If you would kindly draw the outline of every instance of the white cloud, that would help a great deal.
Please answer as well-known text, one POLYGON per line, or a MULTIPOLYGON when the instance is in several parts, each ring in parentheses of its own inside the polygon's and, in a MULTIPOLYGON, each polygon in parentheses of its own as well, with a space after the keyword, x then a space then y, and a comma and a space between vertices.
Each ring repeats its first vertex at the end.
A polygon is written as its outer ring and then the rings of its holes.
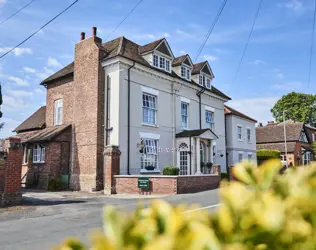
POLYGON ((293 11, 301 11, 303 8, 303 2, 299 0, 291 0, 284 3, 280 4, 277 5, 280 7, 281 7, 292 10, 293 11))
POLYGON ((47 63, 48 66, 52 67, 61 68, 62 66, 55 58, 49 57, 47 63))
MULTIPOLYGON (((12 53, 16 56, 20 56, 24 54, 31 54, 33 53, 32 49, 28 48, 18 48, 14 49, 11 53, 12 55, 12 53)), ((11 47, 3 47, 1 48, 0 49, 0 53, 5 53, 13 48, 11 47)))
POLYGON ((281 80, 284 79, 284 75, 280 69, 276 68, 271 71, 275 74, 275 77, 281 80))
POLYGON ((205 55, 203 56, 204 60, 205 60, 213 62, 219 59, 218 58, 218 57, 210 55, 205 55))
POLYGON ((218 49, 214 49, 215 52, 219 54, 228 54, 232 52, 230 50, 222 49, 216 48, 218 49))
POLYGON ((181 55, 189 54, 184 50, 181 50, 179 51, 181 55))
POLYGON ((261 97, 257 98, 248 98, 230 101, 228 105, 249 116, 255 119, 259 122, 265 122, 273 120, 272 113, 271 115, 270 109, 274 106, 275 102, 280 98, 278 97, 261 97))
POLYGON ((304 84, 302 82, 296 81, 291 81, 293 82, 289 82, 277 84, 272 85, 272 88, 280 90, 288 91, 292 91, 297 90, 302 88, 304 84))
POLYGON ((255 65, 264 65, 267 63, 261 60, 257 59, 253 61, 249 61, 250 64, 255 65))
POLYGON ((41 94, 45 94, 45 91, 39 88, 36 88, 35 91, 36 93, 41 94))
POLYGON ((25 80, 21 78, 12 76, 6 76, 6 78, 10 81, 15 83, 20 86, 29 86, 29 83, 25 80))
POLYGON ((176 31, 177 34, 183 37, 190 38, 188 37, 193 37, 193 34, 191 33, 189 33, 185 31, 178 29, 176 31))
POLYGON ((0 0, 0 7, 2 7, 7 1, 8 0, 0 0))
POLYGON ((170 37, 170 34, 166 32, 162 35, 167 38, 170 37))
POLYGON ((11 111, 17 112, 15 111, 23 109, 25 108, 25 104, 23 100, 20 98, 18 98, 6 95, 3 95, 3 102, 2 109, 4 114, 8 112, 13 112, 11 111))
POLYGON ((23 71, 27 73, 34 73, 37 71, 33 68, 25 67, 23 67, 23 71))
POLYGON ((4 122, 4 126, 3 129, 0 130, 0 138, 5 138, 10 137, 8 136, 15 134, 12 131, 18 126, 21 124, 21 121, 16 120, 11 118, 3 117, 2 119, 1 117, 1 122, 4 122))
POLYGON ((20 98, 23 97, 29 97, 33 96, 33 93, 29 91, 21 90, 10 90, 12 89, 8 90, 5 92, 12 96, 20 98))

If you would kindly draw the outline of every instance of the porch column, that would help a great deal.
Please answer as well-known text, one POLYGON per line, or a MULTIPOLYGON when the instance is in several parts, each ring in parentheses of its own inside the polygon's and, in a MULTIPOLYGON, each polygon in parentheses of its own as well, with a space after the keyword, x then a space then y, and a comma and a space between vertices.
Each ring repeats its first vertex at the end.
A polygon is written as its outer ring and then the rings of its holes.
POLYGON ((208 162, 212 162, 213 164, 213 141, 210 141, 209 152, 209 158, 208 162))
POLYGON ((198 136, 196 139, 196 163, 197 165, 196 170, 197 170, 195 174, 197 175, 201 175, 202 174, 201 170, 200 159, 200 139, 198 136))

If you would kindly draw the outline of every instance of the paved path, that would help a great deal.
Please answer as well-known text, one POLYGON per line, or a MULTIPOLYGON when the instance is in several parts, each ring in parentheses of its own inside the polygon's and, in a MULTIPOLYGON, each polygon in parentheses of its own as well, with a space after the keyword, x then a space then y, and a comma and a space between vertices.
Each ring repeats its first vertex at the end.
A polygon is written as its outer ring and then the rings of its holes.
MULTIPOLYGON (((55 198, 51 200, 47 199, 37 202, 36 206, 31 205, 25 209, 9 212, 0 212, 0 242, 1 250, 42 250, 49 249, 55 245, 60 243, 65 237, 74 236, 79 238, 85 242, 88 242, 89 233, 102 228, 101 212, 104 205, 114 205, 118 210, 125 211, 133 211, 140 199, 132 198, 134 199, 112 198, 100 196, 97 197, 86 197, 82 198, 78 197, 58 199, 55 198)), ((210 191, 193 194, 162 197, 160 198, 168 201, 173 204, 183 203, 188 205, 193 204, 200 204, 203 209, 213 210, 218 204, 218 189, 210 191)), ((149 198, 144 201, 148 202, 149 198)))

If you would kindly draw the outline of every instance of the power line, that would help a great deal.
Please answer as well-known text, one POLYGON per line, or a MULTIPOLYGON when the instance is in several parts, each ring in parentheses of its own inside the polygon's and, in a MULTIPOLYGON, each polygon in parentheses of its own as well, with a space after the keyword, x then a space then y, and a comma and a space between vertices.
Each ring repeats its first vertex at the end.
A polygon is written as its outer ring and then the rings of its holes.
POLYGON ((208 40, 209 37, 213 31, 214 28, 218 20, 222 13, 222 12, 226 5, 227 1, 228 0, 224 0, 218 12, 206 35, 203 42, 198 50, 195 58, 194 61, 196 61, 200 55, 205 45, 208 40))
POLYGON ((314 10, 313 21, 313 25, 311 41, 310 55, 309 66, 308 82, 308 86, 309 88, 311 77, 312 60, 313 58, 313 50, 314 44, 313 46, 314 41, 315 29, 316 10, 316 0, 315 0, 314 5, 314 10))
POLYGON ((31 1, 18 10, 10 16, 4 20, 0 22, 0 26, 7 21, 13 17, 27 7, 35 1, 37 0, 33 0, 31 1))
POLYGON ((111 34, 117 30, 122 24, 133 12, 143 1, 144 0, 139 0, 136 4, 130 11, 123 19, 110 33, 106 38, 105 41, 107 41, 111 34))
POLYGON ((0 60, 2 58, 20 46, 31 38, 41 30, 56 19, 65 12, 78 2, 80 0, 76 0, 61 12, 49 21, 46 23, 41 27, 29 36, 21 42, 12 48, 11 49, 0 56, 0 60))
POLYGON ((242 54, 241 58, 238 65, 236 73, 233 79, 233 82, 231 83, 234 83, 238 75, 241 65, 247 49, 249 42, 253 32, 254 27, 258 17, 259 12, 261 8, 262 2, 262 0, 260 0, 256 14, 250 31, 248 38, 243 51, 242 54))

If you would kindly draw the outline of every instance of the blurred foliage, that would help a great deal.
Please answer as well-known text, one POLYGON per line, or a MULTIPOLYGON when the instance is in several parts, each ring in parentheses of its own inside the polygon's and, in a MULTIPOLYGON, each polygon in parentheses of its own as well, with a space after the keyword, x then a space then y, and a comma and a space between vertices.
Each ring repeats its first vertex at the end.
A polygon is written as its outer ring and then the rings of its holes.
MULTIPOLYGON (((278 174, 280 167, 280 160, 272 160, 257 168, 249 162, 243 162, 233 167, 234 175, 241 181, 237 182, 224 183, 220 190, 221 204, 214 213, 210 213, 206 210, 195 210, 187 211, 189 208, 182 205, 174 207, 163 201, 159 200, 153 201, 149 207, 139 207, 132 215, 120 214, 114 207, 107 207, 104 211, 104 232, 95 233, 92 238, 92 250, 184 250, 248 250, 252 249, 261 250, 267 249, 286 250, 316 249, 316 166, 292 168, 288 169, 282 176, 278 174)), ((64 242, 57 250, 79 250, 88 249, 77 240, 71 239, 64 242)))
POLYGON ((281 152, 278 150, 263 149, 259 149, 258 151, 257 149, 257 159, 260 160, 279 159, 280 159, 281 155, 281 152))

